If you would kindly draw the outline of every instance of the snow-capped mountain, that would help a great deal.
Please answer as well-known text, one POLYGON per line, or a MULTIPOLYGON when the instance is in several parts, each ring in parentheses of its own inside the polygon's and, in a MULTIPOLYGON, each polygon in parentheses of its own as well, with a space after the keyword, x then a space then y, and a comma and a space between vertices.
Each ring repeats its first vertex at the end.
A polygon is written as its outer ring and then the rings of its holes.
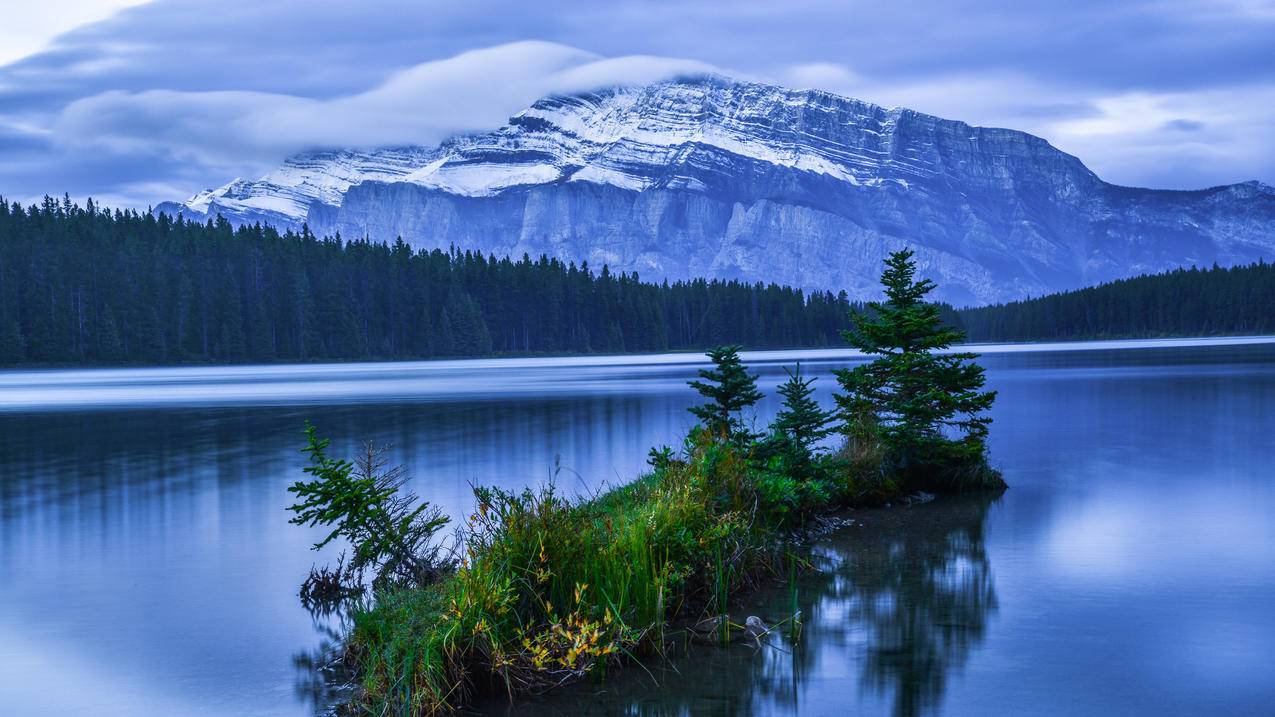
POLYGON ((1257 181, 1190 192, 1126 188, 1105 183, 1075 158, 1024 132, 972 126, 903 109, 889 109, 832 94, 705 76, 542 99, 492 132, 457 137, 438 146, 302 153, 256 181, 238 181, 156 209, 201 220, 218 213, 235 223, 259 221, 290 229, 307 222, 314 233, 391 240, 399 236, 417 247, 460 247, 514 256, 543 254, 638 273, 646 279, 724 277, 847 291, 854 298, 872 296, 884 254, 905 244, 916 249, 923 273, 939 282, 941 297, 960 304, 1006 300, 1191 264, 1237 263, 1275 256, 1275 189, 1257 181))

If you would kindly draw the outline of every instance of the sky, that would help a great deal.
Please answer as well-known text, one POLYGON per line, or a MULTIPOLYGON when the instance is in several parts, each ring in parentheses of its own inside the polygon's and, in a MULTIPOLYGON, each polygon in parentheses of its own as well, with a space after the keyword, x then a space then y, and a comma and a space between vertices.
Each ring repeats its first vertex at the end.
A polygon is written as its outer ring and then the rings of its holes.
POLYGON ((934 0, 907 3, 749 0, 466 2, 423 0, 41 0, 4 8, 0 32, 0 195, 27 202, 48 194, 141 208, 243 177, 257 177, 293 152, 316 148, 435 143, 454 133, 491 129, 542 95, 707 71, 801 88, 816 88, 977 124, 1026 130, 1077 156, 1108 182, 1162 188, 1195 188, 1256 179, 1275 184, 1275 0, 1058 0, 1005 3, 934 0))

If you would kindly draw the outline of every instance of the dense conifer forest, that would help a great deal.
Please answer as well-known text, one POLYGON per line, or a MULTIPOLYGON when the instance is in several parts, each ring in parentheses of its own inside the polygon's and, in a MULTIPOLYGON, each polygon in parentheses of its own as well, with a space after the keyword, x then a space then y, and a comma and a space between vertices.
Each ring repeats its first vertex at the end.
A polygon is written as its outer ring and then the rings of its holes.
MULTIPOLYGON (((787 287, 714 280, 659 284, 544 257, 514 260, 465 251, 418 251, 399 241, 389 245, 279 232, 259 225, 234 228, 223 220, 202 224, 134 211, 111 211, 50 199, 29 208, 0 198, 0 365, 85 365, 393 359, 549 353, 603 353, 693 350, 735 342, 751 349, 838 346, 855 306, 843 295, 804 292, 787 287)), ((1275 333, 1275 265, 1260 263, 1243 267, 1176 270, 1018 302, 954 311, 944 306, 944 319, 978 342, 1275 333)))
POLYGON ((1275 333, 1275 265, 1261 262, 1247 266, 1180 269, 1156 275, 1146 275, 1083 289, 1016 302, 962 310, 959 315, 970 341, 982 342, 1268 334, 1275 333))
POLYGON ((705 280, 671 284, 643 283, 639 277, 541 257, 513 260, 464 251, 417 251, 402 242, 388 245, 277 232, 261 226, 234 228, 224 220, 202 224, 131 211, 110 211, 49 199, 28 208, 0 199, 0 363, 42 365, 395 359, 523 353, 635 352, 695 349, 732 342, 752 348, 841 345, 840 330, 849 326, 850 305, 843 295, 812 294, 781 286, 705 280))

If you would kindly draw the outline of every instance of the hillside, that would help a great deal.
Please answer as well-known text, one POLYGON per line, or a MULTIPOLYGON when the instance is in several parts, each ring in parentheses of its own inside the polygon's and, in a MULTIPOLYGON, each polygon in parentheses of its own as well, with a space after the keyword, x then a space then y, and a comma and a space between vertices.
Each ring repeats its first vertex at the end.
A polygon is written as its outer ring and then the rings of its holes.
POLYGON ((1020 131, 983 127, 811 90, 796 90, 713 75, 544 98, 489 132, 456 137, 437 146, 325 150, 298 155, 258 180, 237 180, 158 210, 199 220, 222 214, 234 224, 264 222, 282 230, 307 224, 314 233, 391 242, 400 237, 416 248, 466 247, 497 256, 545 256, 673 281, 702 277, 779 283, 816 291, 844 289, 853 300, 873 295, 880 258, 905 245, 915 248, 921 269, 939 283, 939 297, 960 306, 1003 302, 1191 265, 1245 264, 1275 253, 1275 190, 1259 181, 1192 191, 1169 191, 1113 186, 1043 139, 1020 131))
POLYGON ((400 242, 391 245, 341 241, 253 226, 232 227, 227 221, 198 224, 130 212, 110 212, 48 200, 30 209, 0 199, 0 364, 153 364, 425 358, 513 353, 605 353, 687 350, 736 341, 754 348, 841 345, 838 330, 848 325, 849 302, 829 293, 806 295, 792 288, 703 280, 657 285, 602 267, 579 266, 548 258, 499 259, 468 251, 417 251, 400 242))
POLYGON ((1275 334, 1275 265, 1261 262, 1245 266, 1179 269, 1166 273, 1142 276, 1075 291, 1004 304, 963 310, 958 314, 970 340, 984 342, 1237 335, 1275 334))

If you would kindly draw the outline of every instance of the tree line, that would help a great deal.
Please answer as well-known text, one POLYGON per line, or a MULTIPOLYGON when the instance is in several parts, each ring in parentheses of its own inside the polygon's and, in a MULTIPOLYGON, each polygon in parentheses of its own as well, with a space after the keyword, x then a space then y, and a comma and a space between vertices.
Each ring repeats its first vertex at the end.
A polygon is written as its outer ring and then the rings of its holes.
MULTIPOLYGON (((834 346, 858 306, 844 295, 735 281, 643 282, 637 274, 615 273, 546 257, 499 258, 471 251, 415 250, 400 240, 390 244, 319 237, 257 225, 233 227, 222 218, 201 223, 145 212, 109 210, 50 199, 29 208, 0 198, 0 365, 108 365, 433 358, 503 354, 652 352, 737 344, 754 349, 834 346)), ((963 310, 940 306, 944 322, 980 342, 1275 333, 1275 266, 1260 262, 1247 266, 1180 269, 1032 299, 963 310)))
POLYGON ((0 364, 101 364, 396 359, 523 353, 637 352, 697 349, 734 342, 751 348, 827 346, 837 343, 853 308, 844 293, 807 293, 788 287, 727 281, 643 282, 637 274, 618 273, 545 257, 499 258, 470 251, 415 250, 400 240, 391 244, 316 237, 307 230, 281 233, 259 225, 233 227, 222 218, 202 223, 143 212, 104 209, 46 198, 42 204, 27 207, 0 199, 0 364))
POLYGON ((1261 261, 1245 266, 1179 269, 1154 275, 1144 275, 1087 288, 1020 301, 962 310, 958 314, 970 341, 984 342, 1261 334, 1275 333, 1275 266, 1261 261))

